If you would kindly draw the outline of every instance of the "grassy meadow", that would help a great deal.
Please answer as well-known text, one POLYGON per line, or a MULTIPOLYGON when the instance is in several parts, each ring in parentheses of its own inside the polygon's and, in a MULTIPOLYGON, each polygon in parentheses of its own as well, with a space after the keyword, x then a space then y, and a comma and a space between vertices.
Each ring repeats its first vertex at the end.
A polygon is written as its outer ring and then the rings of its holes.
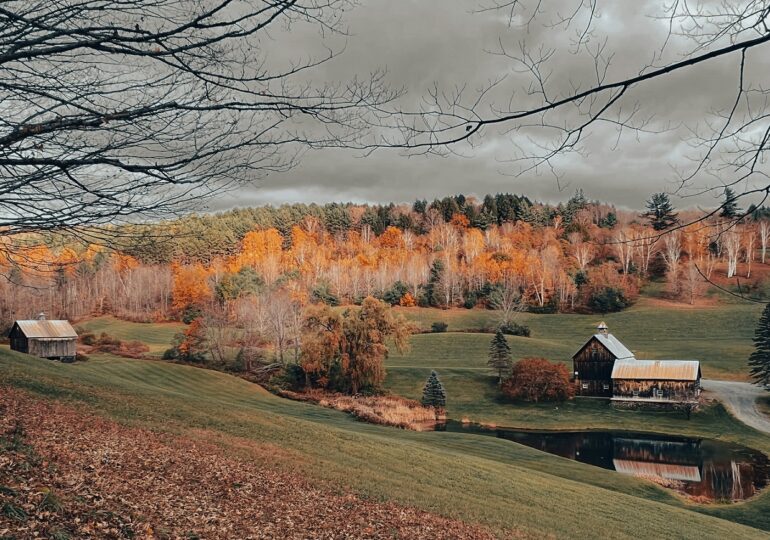
POLYGON ((149 346, 149 355, 160 357, 164 351, 170 347, 175 334, 182 332, 185 328, 185 324, 172 322, 145 324, 122 321, 110 316, 104 316, 77 322, 77 327, 93 333, 97 336, 104 332, 123 341, 140 341, 149 346))
MULTIPOLYGON (((447 333, 423 333, 411 337, 411 349, 402 355, 394 351, 386 363, 388 372, 386 387, 394 393, 412 398, 419 398, 426 378, 433 368, 437 371, 448 392, 448 417, 513 427, 542 428, 621 428, 677 432, 682 430, 682 413, 646 413, 616 412, 603 400, 579 399, 563 404, 513 405, 500 399, 495 375, 486 366, 491 335, 478 330, 495 326, 496 312, 483 310, 398 308, 423 331, 428 331, 433 322, 445 322, 449 325, 447 333)), ((517 316, 517 322, 528 325, 532 332, 531 337, 506 336, 514 358, 537 356, 564 362, 571 368, 571 356, 594 331, 598 321, 604 320, 619 339, 640 358, 661 359, 700 359, 704 378, 747 380, 746 360, 752 349, 752 335, 763 306, 758 304, 724 302, 713 306, 693 308, 664 302, 648 296, 624 312, 604 315, 549 314, 543 315, 524 313, 517 316)), ((701 421, 697 414, 688 425, 701 421)), ((703 427, 708 430, 709 419, 703 427)))
MULTIPOLYGON (((510 338, 513 354, 518 357, 536 354, 557 361, 569 361, 572 355, 594 331, 599 321, 604 320, 615 335, 640 358, 657 359, 695 359, 701 361, 704 377, 742 380, 747 377, 746 361, 752 349, 752 339, 756 323, 764 305, 751 303, 721 303, 710 306, 694 308, 685 305, 669 303, 650 297, 642 297, 635 305, 623 312, 603 315, 552 314, 542 315, 523 313, 518 315, 517 322, 528 325, 532 332, 531 338, 510 338)), ((493 311, 456 309, 448 310, 417 308, 398 308, 406 317, 414 321, 424 331, 429 331, 431 323, 439 321, 448 322, 448 332, 471 332, 494 327, 497 315, 493 311)), ((471 348, 480 355, 486 354, 486 346, 479 349, 475 346, 471 348)), ((421 344, 416 341, 416 355, 421 344)), ((458 355, 466 353, 458 350, 458 355)))
MULTIPOLYGON (((217 441, 224 451, 279 466, 302 470, 320 482, 352 490, 365 497, 388 499, 497 528, 503 534, 514 529, 539 538, 549 534, 564 538, 601 532, 604 537, 632 538, 642 529, 649 536, 698 537, 763 537, 770 528, 770 497, 766 493, 748 502, 723 506, 692 504, 646 481, 597 469, 502 440, 457 433, 419 433, 360 423, 343 413, 308 404, 283 400, 246 381, 218 372, 149 360, 130 360, 98 355, 86 363, 60 364, 13 353, 4 348, 0 350, 0 383, 15 386, 44 398, 57 399, 81 405, 125 423, 217 441)), ((770 441, 734 421, 719 407, 712 407, 699 420, 688 424, 688 431, 714 433, 770 451, 770 441)))
MULTIPOLYGON (((505 440, 458 433, 419 433, 361 423, 344 413, 275 397, 256 385, 219 372, 150 360, 131 360, 95 353, 87 363, 61 364, 20 355, 0 347, 0 384, 10 384, 47 399, 58 399, 82 405, 124 423, 218 441, 224 451, 280 467, 298 469, 321 482, 379 500, 387 499, 496 528, 504 535, 514 529, 536 537, 600 536, 618 538, 638 537, 640 529, 648 536, 762 538, 770 528, 770 492, 745 502, 725 505, 697 505, 649 482, 549 455, 505 440)), ((686 434, 734 441, 770 453, 770 438, 741 424, 714 403, 687 421, 681 413, 614 411, 602 400, 580 399, 564 404, 519 405, 499 400, 495 376, 485 367, 491 334, 478 332, 495 324, 494 311, 402 308, 398 309, 425 331, 437 320, 449 323, 449 333, 413 335, 411 351, 387 359, 387 390, 417 399, 430 369, 437 369, 448 393, 448 416, 504 426, 559 429, 610 428, 686 434)), ((729 303, 695 309, 666 305, 653 298, 645 298, 626 312, 605 316, 520 314, 518 321, 532 328, 532 338, 508 337, 515 357, 540 356, 566 362, 601 320, 640 357, 701 359, 705 377, 743 379, 753 331, 761 306, 729 303)), ((130 323, 105 316, 77 324, 93 333, 105 332, 120 339, 143 341, 157 357, 184 325, 130 323)))

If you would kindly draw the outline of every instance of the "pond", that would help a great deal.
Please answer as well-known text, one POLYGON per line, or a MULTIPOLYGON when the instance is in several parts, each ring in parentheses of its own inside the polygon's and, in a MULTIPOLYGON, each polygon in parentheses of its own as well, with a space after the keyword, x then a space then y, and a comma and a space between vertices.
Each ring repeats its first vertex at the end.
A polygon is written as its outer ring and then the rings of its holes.
POLYGON ((744 446, 710 439, 616 431, 535 431, 493 428, 450 421, 437 426, 437 430, 499 437, 549 453, 605 469, 648 479, 702 501, 726 502, 746 499, 757 493, 767 485, 770 475, 770 462, 764 453, 744 446))

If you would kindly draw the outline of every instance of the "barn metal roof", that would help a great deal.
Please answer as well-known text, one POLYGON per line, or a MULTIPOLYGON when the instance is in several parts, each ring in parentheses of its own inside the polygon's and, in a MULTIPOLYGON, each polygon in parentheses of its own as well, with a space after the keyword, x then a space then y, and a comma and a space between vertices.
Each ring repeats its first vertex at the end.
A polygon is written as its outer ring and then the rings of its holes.
POLYGON ((618 359, 634 359, 634 354, 619 341, 614 335, 597 333, 587 340, 573 356, 573 358, 580 352, 591 339, 595 338, 604 346, 618 359))
POLYGON ((68 321, 64 320, 17 320, 16 323, 27 338, 50 339, 63 339, 78 338, 77 333, 68 321))
POLYGON ((700 376, 699 362, 694 360, 644 360, 629 359, 625 360, 615 360, 611 376, 612 379, 669 380, 696 381, 700 376))
POLYGON ((619 459, 613 459, 615 471, 636 476, 653 476, 671 480, 701 482, 701 475, 698 467, 694 466, 660 463, 645 462, 619 459))

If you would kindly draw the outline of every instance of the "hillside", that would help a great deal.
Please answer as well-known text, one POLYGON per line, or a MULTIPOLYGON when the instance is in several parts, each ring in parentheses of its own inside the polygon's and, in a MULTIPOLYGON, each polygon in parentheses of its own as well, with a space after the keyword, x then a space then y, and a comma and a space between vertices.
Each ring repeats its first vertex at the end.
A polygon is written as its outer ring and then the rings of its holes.
MULTIPOLYGON (((594 468, 493 438, 480 440, 468 435, 444 433, 416 433, 363 424, 342 413, 277 398, 248 382, 217 372, 158 362, 99 357, 82 364, 67 365, 44 361, 0 350, 0 384, 23 393, 13 393, 23 404, 11 407, 29 426, 32 444, 44 452, 54 444, 52 431, 34 429, 39 400, 65 403, 64 416, 96 414, 137 430, 149 430, 150 444, 136 446, 143 459, 130 465, 146 472, 153 464, 152 453, 157 444, 175 454, 174 461, 184 462, 190 439, 223 455, 280 473, 304 473, 323 493, 351 493, 367 502, 385 500, 488 527, 508 537, 512 532, 533 536, 571 537, 601 531, 614 538, 635 537, 640 529, 652 536, 699 537, 762 537, 760 530, 728 521, 733 520, 770 530, 766 515, 770 497, 766 494, 746 503, 722 507, 693 505, 648 482, 616 474, 597 475, 594 468), (591 501, 591 505, 577 505, 574 501, 591 501)), ((732 431, 725 435, 739 437, 767 452, 767 440, 715 412, 732 431)), ((61 452, 76 452, 77 440, 62 436, 54 442, 61 452)), ((114 423, 88 422, 112 432, 114 423)), ((253 512, 250 498, 240 510, 253 512)), ((218 509, 211 509, 222 520, 227 516, 218 509)), ((75 427, 82 420, 69 419, 75 427)))

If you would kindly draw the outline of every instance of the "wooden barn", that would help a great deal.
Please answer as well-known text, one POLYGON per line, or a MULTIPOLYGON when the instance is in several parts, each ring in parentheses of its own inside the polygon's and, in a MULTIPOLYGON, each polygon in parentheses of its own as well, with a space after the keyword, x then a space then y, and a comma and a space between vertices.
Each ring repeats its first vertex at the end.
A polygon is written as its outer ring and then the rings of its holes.
POLYGON ((597 331, 573 356, 573 372, 576 395, 609 398, 614 402, 641 403, 695 403, 699 400, 701 372, 699 362, 695 360, 640 360, 614 336, 610 334, 607 325, 603 322, 597 326, 597 331))
POLYGON ((612 383, 612 372, 616 360, 634 359, 634 354, 623 345, 616 337, 609 333, 607 325, 603 322, 597 326, 597 331, 572 357, 574 367, 573 372, 576 389, 576 395, 582 396, 611 397, 613 392, 612 383))
POLYGON ((64 320, 51 320, 39 319, 37 320, 19 320, 14 323, 9 334, 11 349, 43 358, 53 359, 66 362, 74 361, 76 354, 76 346, 77 334, 69 322, 64 320))

